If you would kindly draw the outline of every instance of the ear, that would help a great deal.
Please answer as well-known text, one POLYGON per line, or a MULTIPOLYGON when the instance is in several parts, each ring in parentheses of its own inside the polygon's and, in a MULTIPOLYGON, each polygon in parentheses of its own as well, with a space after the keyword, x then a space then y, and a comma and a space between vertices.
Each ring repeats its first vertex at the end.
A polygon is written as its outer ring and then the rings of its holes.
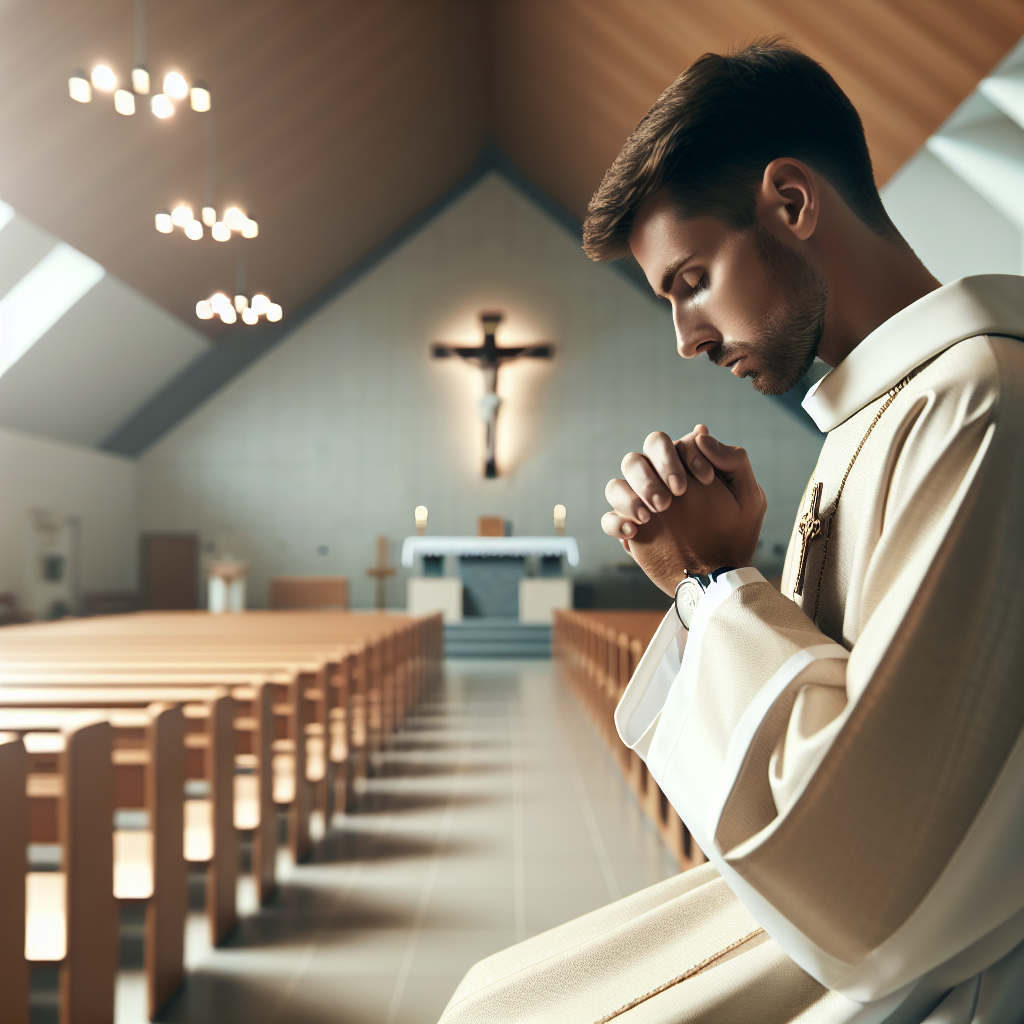
POLYGON ((821 188, 816 174, 805 164, 793 158, 778 158, 767 165, 756 198, 756 214, 762 225, 774 234, 802 241, 809 239, 816 229, 821 208, 821 188))

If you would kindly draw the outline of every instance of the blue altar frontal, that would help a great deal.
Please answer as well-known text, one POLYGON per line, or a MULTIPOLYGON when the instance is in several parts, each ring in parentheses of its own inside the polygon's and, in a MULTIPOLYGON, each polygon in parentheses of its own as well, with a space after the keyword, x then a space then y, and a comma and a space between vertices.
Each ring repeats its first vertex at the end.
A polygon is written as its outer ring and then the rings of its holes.
POLYGON ((401 559, 403 566, 414 568, 417 557, 423 557, 425 576, 443 575, 443 559, 450 556, 458 557, 459 573, 463 586, 463 604, 465 616, 512 619, 520 617, 520 583, 526 575, 526 559, 532 557, 539 560, 541 575, 560 575, 563 558, 571 567, 579 564, 579 554, 576 539, 569 537, 435 537, 418 536, 405 538, 401 559))

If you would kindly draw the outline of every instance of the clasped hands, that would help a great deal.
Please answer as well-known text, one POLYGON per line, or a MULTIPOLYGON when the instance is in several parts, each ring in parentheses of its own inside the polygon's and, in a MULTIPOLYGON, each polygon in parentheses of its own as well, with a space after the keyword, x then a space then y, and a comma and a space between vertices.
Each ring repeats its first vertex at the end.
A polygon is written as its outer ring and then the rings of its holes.
POLYGON ((603 531, 617 540, 662 590, 671 595, 684 575, 705 574, 724 566, 743 567, 751 564, 767 506, 763 490, 757 483, 745 449, 724 445, 709 434, 707 427, 699 423, 691 433, 675 442, 664 432, 652 432, 644 442, 643 453, 631 452, 622 460, 623 479, 610 480, 604 493, 612 508, 601 519, 603 531))

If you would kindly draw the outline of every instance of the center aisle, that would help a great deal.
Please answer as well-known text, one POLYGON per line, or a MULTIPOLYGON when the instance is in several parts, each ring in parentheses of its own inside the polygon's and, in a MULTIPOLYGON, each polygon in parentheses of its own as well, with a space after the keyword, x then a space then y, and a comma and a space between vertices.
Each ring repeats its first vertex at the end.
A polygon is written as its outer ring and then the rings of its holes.
MULTIPOLYGON (((306 865, 282 865, 280 894, 268 905, 244 918, 231 942, 211 950, 201 927, 189 928, 189 980, 184 992, 158 1019, 203 1024, 331 1022, 339 1024, 434 1024, 462 975, 477 959, 676 873, 679 868, 636 803, 602 741, 548 661, 448 661, 440 695, 423 704, 379 760, 375 776, 362 789, 358 813, 334 818, 334 827, 306 865)), ((136 1024, 127 999, 119 1001, 118 1024, 136 1024)))

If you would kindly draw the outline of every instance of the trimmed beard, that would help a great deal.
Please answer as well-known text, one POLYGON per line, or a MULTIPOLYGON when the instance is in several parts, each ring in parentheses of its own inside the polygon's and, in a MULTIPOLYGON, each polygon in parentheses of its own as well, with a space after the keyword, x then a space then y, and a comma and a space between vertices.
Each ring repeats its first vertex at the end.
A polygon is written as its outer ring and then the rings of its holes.
POLYGON ((787 246, 759 224, 753 228, 753 240, 777 301, 764 313, 758 326, 755 353, 761 369, 749 375, 754 389, 765 395, 779 395, 788 392, 804 378, 815 359, 824 331, 828 292, 827 284, 804 255, 787 246))

